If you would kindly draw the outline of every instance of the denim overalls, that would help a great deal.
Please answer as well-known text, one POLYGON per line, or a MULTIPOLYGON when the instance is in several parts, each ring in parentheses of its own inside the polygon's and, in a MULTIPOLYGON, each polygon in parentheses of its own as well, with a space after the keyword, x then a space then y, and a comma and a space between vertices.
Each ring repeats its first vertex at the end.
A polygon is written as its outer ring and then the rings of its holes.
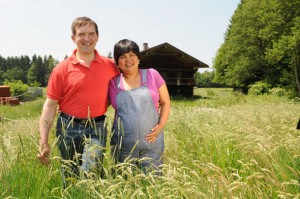
POLYGON ((121 91, 120 86, 121 76, 118 76, 116 80, 118 92, 116 98, 116 104, 117 108, 115 116, 113 128, 114 132, 112 137, 111 144, 116 146, 114 154, 113 154, 118 162, 124 162, 125 158, 136 159, 147 158, 144 160, 130 162, 133 164, 137 164, 145 173, 154 169, 159 171, 159 167, 162 163, 162 157, 164 149, 164 136, 163 131, 160 132, 155 142, 149 144, 144 137, 151 132, 150 131, 159 121, 159 115, 154 106, 152 98, 146 84, 146 78, 147 70, 142 70, 142 85, 139 87, 131 90, 121 91))

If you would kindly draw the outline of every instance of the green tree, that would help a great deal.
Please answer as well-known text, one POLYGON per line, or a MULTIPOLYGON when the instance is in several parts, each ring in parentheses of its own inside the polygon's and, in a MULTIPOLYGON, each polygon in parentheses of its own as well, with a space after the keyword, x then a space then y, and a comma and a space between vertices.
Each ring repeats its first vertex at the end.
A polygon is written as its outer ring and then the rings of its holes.
POLYGON ((21 68, 16 66, 17 67, 14 67, 6 71, 7 77, 6 75, 6 79, 11 80, 9 81, 16 80, 21 80, 21 82, 24 76, 24 74, 21 68))
POLYGON ((111 59, 113 58, 112 55, 112 54, 110 50, 107 56, 110 60, 111 59))
POLYGON ((29 84, 33 83, 33 82, 37 81, 37 67, 36 63, 33 62, 30 67, 28 71, 27 78, 29 84))
POLYGON ((297 90, 297 95, 300 96, 300 84, 299 80, 300 72, 300 16, 294 19, 293 23, 294 25, 291 32, 292 34, 283 36, 276 42, 274 42, 273 48, 268 50, 267 55, 268 61, 274 65, 274 66, 278 66, 279 69, 282 69, 280 80, 280 85, 285 88, 289 90, 297 90), (279 66, 286 66, 284 68, 279 66))
POLYGON ((5 72, 1 70, 0 71, 0 85, 3 84, 3 83, 5 79, 5 75, 4 77, 5 72))
POLYGON ((197 72, 195 75, 196 86, 199 87, 210 87, 212 86, 213 72, 210 72, 206 71, 202 73, 197 72))
POLYGON ((7 62, 5 58, 3 58, 0 54, 0 71, 1 71, 5 72, 7 69, 7 62))
POLYGON ((33 60, 30 67, 27 75, 28 83, 30 84, 36 81, 42 85, 40 86, 45 86, 46 84, 45 78, 46 76, 46 71, 45 64, 43 62, 43 58, 42 60, 41 56, 33 56, 33 60))
POLYGON ((47 85, 48 80, 53 69, 58 63, 57 59, 56 61, 51 55, 49 57, 45 56, 44 58, 45 72, 46 72, 45 75, 45 84, 47 85))
POLYGON ((21 56, 19 60, 19 65, 17 66, 21 66, 20 67, 23 72, 23 75, 20 80, 26 84, 28 83, 27 76, 28 71, 31 65, 31 61, 29 57, 29 56, 24 55, 26 56, 21 56))
POLYGON ((291 50, 277 50, 278 47, 282 48, 281 43, 291 44, 295 37, 297 31, 295 20, 299 15, 300 1, 261 0, 242 0, 231 19, 231 23, 228 28, 225 35, 224 42, 218 51, 213 64, 216 72, 215 77, 216 81, 225 83, 230 86, 234 86, 247 88, 250 85, 256 82, 261 81, 265 82, 273 86, 289 85, 289 87, 294 87, 296 81, 294 66, 292 67, 292 62, 295 62, 295 46, 293 53, 291 50), (275 54, 280 51, 283 52, 281 60, 275 54), (277 57, 277 61, 273 58, 277 57))

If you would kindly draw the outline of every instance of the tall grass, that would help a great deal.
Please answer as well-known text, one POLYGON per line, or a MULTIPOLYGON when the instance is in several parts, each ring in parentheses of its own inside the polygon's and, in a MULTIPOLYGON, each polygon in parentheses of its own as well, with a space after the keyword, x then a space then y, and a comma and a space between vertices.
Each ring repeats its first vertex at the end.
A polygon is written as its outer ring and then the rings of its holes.
MULTIPOLYGON (((52 146, 51 165, 47 167, 41 166, 36 158, 38 143, 38 117, 41 111, 42 101, 37 101, 23 105, 30 107, 40 107, 40 109, 19 107, 18 114, 12 114, 14 121, 2 121, 0 125, 0 198, 300 198, 300 131, 296 129, 296 124, 299 118, 300 102, 296 100, 290 100, 273 96, 247 96, 233 92, 229 89, 196 89, 194 99, 177 98, 172 100, 171 114, 165 129, 165 139, 166 145, 162 178, 152 174, 146 175, 139 173, 134 175, 127 162, 116 166, 112 163, 108 145, 104 161, 105 177, 102 179, 92 174, 86 178, 80 179, 71 179, 71 184, 67 189, 62 189, 59 158, 55 143, 54 128, 51 133, 52 146), (113 170, 120 170, 124 173, 113 173, 113 170)), ((10 109, 14 110, 18 107, 0 107, 0 115, 10 115, 10 109)), ((108 125, 111 126, 113 111, 109 108, 108 117, 108 125)))

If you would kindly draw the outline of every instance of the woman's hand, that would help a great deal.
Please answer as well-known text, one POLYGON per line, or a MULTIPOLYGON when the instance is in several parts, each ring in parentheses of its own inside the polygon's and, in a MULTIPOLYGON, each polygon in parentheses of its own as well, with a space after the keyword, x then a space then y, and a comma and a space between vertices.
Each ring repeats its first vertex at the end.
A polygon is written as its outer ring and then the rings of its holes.
POLYGON ((151 129, 150 128, 150 133, 146 135, 146 138, 147 142, 155 142, 157 137, 159 134, 163 129, 163 127, 159 124, 158 124, 155 126, 151 129))

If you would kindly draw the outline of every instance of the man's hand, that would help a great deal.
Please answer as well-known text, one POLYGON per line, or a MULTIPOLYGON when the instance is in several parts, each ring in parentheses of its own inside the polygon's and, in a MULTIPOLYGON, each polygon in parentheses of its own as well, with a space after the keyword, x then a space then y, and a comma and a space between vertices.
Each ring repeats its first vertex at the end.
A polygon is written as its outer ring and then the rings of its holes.
POLYGON ((50 145, 49 147, 48 143, 44 144, 46 143, 42 143, 40 140, 39 151, 38 157, 40 161, 42 164, 47 165, 49 164, 49 157, 51 150, 50 145))

